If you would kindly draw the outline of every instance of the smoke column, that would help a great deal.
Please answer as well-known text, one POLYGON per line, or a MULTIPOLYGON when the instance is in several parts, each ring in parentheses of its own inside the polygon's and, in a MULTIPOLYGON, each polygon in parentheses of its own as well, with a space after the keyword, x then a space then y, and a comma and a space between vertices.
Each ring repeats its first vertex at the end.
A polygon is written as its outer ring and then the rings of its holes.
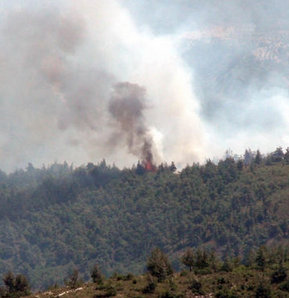
POLYGON ((140 86, 126 82, 127 83, 118 83, 114 88, 114 92, 109 104, 109 110, 111 114, 116 121, 116 125, 120 127, 113 136, 113 142, 117 142, 119 138, 124 137, 128 148, 129 152, 140 158, 146 162, 153 163, 153 152, 152 154, 153 141, 145 122, 143 112, 146 107, 145 104, 145 90, 140 86))

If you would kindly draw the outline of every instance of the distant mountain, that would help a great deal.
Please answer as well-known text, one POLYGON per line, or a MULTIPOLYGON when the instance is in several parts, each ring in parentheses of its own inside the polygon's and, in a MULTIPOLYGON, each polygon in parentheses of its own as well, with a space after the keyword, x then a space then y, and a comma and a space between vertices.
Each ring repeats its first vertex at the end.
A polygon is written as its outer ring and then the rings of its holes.
POLYGON ((270 122, 274 127, 276 116, 271 108, 269 112, 266 108, 266 102, 271 101, 273 96, 282 96, 288 93, 289 89, 289 30, 277 28, 259 28, 252 25, 240 24, 240 26, 212 26, 202 30, 189 32, 182 37, 183 56, 194 72, 194 87, 201 106, 201 113, 208 122, 219 127, 223 131, 230 127, 230 131, 247 128, 252 123, 261 131, 266 127, 265 131, 271 128, 265 122, 270 122), (258 106, 261 110, 262 117, 257 117, 258 106), (239 110, 239 118, 235 116, 234 110, 239 110))

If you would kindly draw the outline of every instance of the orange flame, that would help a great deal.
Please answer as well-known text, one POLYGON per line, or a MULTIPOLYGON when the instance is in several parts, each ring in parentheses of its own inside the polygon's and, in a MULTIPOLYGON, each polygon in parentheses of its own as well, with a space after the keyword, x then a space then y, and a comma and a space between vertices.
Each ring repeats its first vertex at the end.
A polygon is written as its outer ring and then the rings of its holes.
POLYGON ((144 167, 146 171, 155 172, 156 170, 156 166, 154 166, 152 162, 149 160, 142 162, 144 163, 144 167))

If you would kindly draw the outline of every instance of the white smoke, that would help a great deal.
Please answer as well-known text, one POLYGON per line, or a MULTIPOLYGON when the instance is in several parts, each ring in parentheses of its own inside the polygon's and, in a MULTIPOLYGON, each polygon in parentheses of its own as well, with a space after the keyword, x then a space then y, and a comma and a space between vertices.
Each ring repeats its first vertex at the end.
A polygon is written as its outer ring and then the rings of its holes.
POLYGON ((288 46, 289 42, 289 2, 280 0, 238 0, 224 1, 214 0, 192 1, 188 0, 172 1, 168 0, 160 1, 149 0, 145 1, 121 0, 135 17, 139 26, 148 26, 157 36, 164 36, 173 32, 180 44, 178 51, 190 67, 189 72, 193 70, 194 78, 194 87, 200 106, 200 114, 205 132, 203 136, 206 144, 205 157, 222 156, 226 149, 231 148, 235 153, 243 154, 246 148, 250 147, 254 150, 260 149, 264 153, 272 151, 279 146, 288 147, 288 123, 286 113, 289 102, 288 90, 289 64, 288 46))
POLYGON ((199 105, 194 93, 192 74, 180 56, 174 36, 157 36, 145 28, 137 27, 127 9, 115 0, 99 1, 86 0, 81 2, 63 1, 43 1, 35 3, 35 1, 15 1, 1 7, 0 42, 0 97, 1 103, 0 168, 10 170, 25 166, 29 161, 38 166, 56 161, 66 161, 80 164, 104 158, 121 166, 131 165, 136 162, 136 157, 128 152, 127 146, 109 146, 107 142, 113 131, 107 107, 113 87, 116 83, 125 81, 140 85, 146 89, 148 107, 144 116, 156 146, 160 150, 159 155, 163 160, 173 160, 180 166, 203 159, 205 152, 202 137, 204 133, 199 114, 199 105))

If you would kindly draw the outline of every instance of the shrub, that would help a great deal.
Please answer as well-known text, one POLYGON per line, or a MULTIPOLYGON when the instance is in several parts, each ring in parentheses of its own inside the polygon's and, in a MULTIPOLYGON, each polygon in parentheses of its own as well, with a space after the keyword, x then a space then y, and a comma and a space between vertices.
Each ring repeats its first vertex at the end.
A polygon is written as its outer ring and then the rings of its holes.
POLYGON ((225 278, 223 277, 221 277, 217 279, 217 284, 221 285, 219 284, 225 284, 226 282, 225 278))
POLYGON ((271 291, 270 287, 267 286, 266 287, 262 281, 258 286, 255 293, 255 297, 258 298, 270 298, 271 296, 271 291))
POLYGON ((107 288, 105 294, 107 297, 112 297, 117 295, 117 290, 113 287, 111 286, 107 288))
POLYGON ((15 281, 15 288, 16 292, 25 293, 25 294, 29 294, 30 290, 30 287, 28 281, 24 275, 22 275, 20 274, 16 276, 15 281))
POLYGON ((224 289, 223 289, 217 292, 215 296, 217 298, 236 298, 240 297, 240 296, 231 291, 226 288, 224 289))
POLYGON ((177 290, 177 284, 172 280, 174 279, 170 279, 169 282, 170 290, 174 291, 177 290))
POLYGON ((220 269, 221 271, 226 272, 231 272, 233 268, 232 269, 232 265, 228 259, 226 258, 223 263, 220 269))
POLYGON ((1 286, 0 289, 0 297, 5 297, 7 295, 7 291, 5 287, 1 286))
POLYGON ((132 280, 134 277, 135 276, 131 273, 129 273, 125 275, 117 274, 114 275, 114 279, 118 280, 118 281, 122 280, 125 281, 132 280))
POLYGON ((150 273, 147 277, 147 284, 142 291, 145 294, 149 294, 154 293, 156 288, 157 284, 154 279, 152 275, 151 277, 150 273))
POLYGON ((202 285, 198 280, 194 279, 191 282, 190 287, 189 285, 189 289, 193 292, 192 293, 196 294, 203 295, 204 293, 202 289, 202 285))
POLYGON ((95 264, 91 271, 91 277, 94 283, 101 284, 103 281, 103 277, 99 268, 96 264, 95 264))
POLYGON ((16 297, 25 296, 30 294, 30 287, 29 283, 27 279, 24 275, 20 274, 14 276, 13 272, 9 272, 3 276, 3 282, 5 286, 6 287, 1 287, 0 293, 0 297, 16 297))
POLYGON ((127 280, 133 280, 134 276, 132 273, 128 273, 125 277, 125 280, 129 281, 127 280))
POLYGON ((79 271, 76 269, 74 269, 64 281, 65 284, 71 288, 74 289, 78 287, 83 283, 82 279, 79 278, 79 271))
POLYGON ((170 290, 168 290, 164 292, 159 294, 158 297, 159 298, 181 298, 185 296, 177 294, 176 294, 170 290))
POLYGON ((289 280, 288 280, 284 282, 279 286, 279 288, 280 290, 289 292, 289 280))
POLYGON ((187 276, 188 275, 188 271, 184 270, 182 272, 181 270, 180 276, 183 277, 187 276))
POLYGON ((271 276, 271 283, 279 283, 285 280, 287 276, 286 270, 283 266, 279 266, 279 268, 274 272, 273 273, 271 276))
POLYGON ((207 267, 208 268, 196 269, 194 270, 195 274, 200 275, 207 275, 212 273, 211 269, 207 267))

